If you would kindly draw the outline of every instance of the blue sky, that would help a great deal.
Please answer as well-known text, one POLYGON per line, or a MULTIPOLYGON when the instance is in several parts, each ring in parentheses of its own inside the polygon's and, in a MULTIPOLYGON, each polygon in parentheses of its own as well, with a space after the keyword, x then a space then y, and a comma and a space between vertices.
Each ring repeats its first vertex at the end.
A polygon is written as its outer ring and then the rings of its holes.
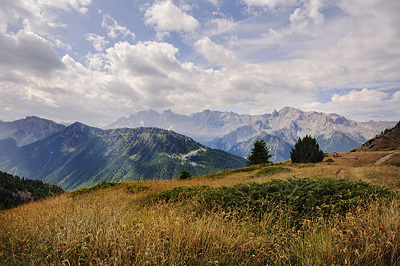
POLYGON ((189 114, 207 109, 254 114, 270 113, 289 105, 306 111, 333 112, 357 121, 382 120, 398 121, 400 116, 400 5, 400 1, 356 0, 167 0, 152 1, 130 0, 61 0, 57 1, 35 0, 3 0, 0 11, 0 120, 9 121, 32 115, 65 122, 79 121, 95 126, 104 126, 123 116, 142 110, 153 109, 160 112, 168 108, 177 113, 189 114))

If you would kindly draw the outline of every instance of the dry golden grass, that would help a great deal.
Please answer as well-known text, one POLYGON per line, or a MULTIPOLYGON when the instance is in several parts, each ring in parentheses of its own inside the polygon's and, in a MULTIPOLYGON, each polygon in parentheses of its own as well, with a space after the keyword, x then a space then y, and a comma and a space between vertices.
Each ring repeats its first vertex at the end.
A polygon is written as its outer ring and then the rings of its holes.
POLYGON ((338 158, 331 157, 335 162, 310 165, 296 165, 286 164, 278 165, 291 170, 254 178, 256 171, 248 172, 236 172, 219 179, 197 178, 188 180, 150 181, 140 183, 150 188, 143 191, 128 190, 130 183, 125 183, 102 190, 75 196, 69 194, 21 206, 12 210, 0 212, 0 265, 268 265, 400 265, 400 203, 398 199, 373 202, 365 209, 359 209, 343 217, 335 216, 313 220, 304 220, 299 227, 292 227, 285 210, 277 209, 273 212, 267 213, 259 220, 234 213, 212 212, 197 213, 195 202, 188 204, 158 202, 145 205, 137 200, 148 194, 179 186, 232 186, 239 183, 254 182, 265 182, 272 179, 285 179, 295 177, 325 177, 359 179, 376 184, 386 185, 392 189, 398 189, 399 167, 391 165, 373 165, 384 153, 347 153, 338 158))

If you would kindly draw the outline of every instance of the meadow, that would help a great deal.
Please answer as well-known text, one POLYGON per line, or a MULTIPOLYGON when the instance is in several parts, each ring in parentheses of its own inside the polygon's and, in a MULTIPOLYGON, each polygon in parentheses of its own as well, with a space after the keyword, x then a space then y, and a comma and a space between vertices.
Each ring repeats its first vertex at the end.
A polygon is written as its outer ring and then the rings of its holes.
POLYGON ((81 190, 0 212, 0 265, 400 265, 400 201, 398 194, 400 187, 400 169, 397 163, 376 163, 386 152, 369 152, 365 153, 344 153, 338 158, 328 157, 329 161, 316 164, 292 164, 288 162, 272 165, 263 165, 224 171, 217 174, 184 180, 158 180, 142 182, 104 183, 88 189, 81 190))

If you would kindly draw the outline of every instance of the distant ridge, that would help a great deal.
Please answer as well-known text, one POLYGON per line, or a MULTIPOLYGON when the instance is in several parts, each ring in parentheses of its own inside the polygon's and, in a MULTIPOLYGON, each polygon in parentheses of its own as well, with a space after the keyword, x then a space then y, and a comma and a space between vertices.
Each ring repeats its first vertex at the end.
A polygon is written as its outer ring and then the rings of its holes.
POLYGON ((213 148, 220 149, 239 156, 246 157, 250 154, 252 143, 257 139, 264 139, 269 147, 275 161, 283 161, 289 159, 290 149, 299 137, 303 137, 307 134, 316 137, 322 149, 326 152, 347 152, 355 148, 384 130, 395 125, 395 122, 356 122, 336 114, 327 114, 319 112, 307 112, 291 107, 286 107, 278 111, 274 110, 271 114, 253 115, 214 111, 207 110, 189 115, 174 114, 170 109, 160 113, 153 110, 138 112, 127 117, 123 117, 111 124, 107 128, 150 126, 171 130, 189 136, 203 144, 213 148))

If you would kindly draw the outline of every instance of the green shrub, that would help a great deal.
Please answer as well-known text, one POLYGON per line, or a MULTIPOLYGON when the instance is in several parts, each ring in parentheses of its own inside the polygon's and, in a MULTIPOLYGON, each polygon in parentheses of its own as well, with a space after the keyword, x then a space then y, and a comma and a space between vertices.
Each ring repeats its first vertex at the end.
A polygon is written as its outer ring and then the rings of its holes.
POLYGON ((110 187, 114 186, 118 183, 108 182, 105 181, 103 182, 88 188, 85 188, 74 191, 71 194, 71 196, 75 196, 82 195, 89 193, 93 191, 101 190, 110 187))
POLYGON ((393 194, 386 188, 372 185, 368 183, 360 181, 354 182, 343 179, 339 180, 330 178, 315 179, 301 178, 300 179, 280 180, 273 180, 269 182, 258 184, 260 183, 239 184, 232 187, 210 187, 206 186, 196 187, 179 187, 169 190, 164 191, 156 195, 150 196, 154 199, 169 202, 197 202, 196 211, 210 211, 215 209, 219 209, 226 212, 233 210, 240 212, 242 209, 245 213, 252 212, 256 217, 261 217, 263 213, 273 210, 278 206, 283 209, 290 210, 292 216, 295 220, 306 217, 312 218, 334 214, 344 215, 349 211, 357 207, 363 207, 369 202, 378 198, 391 196, 393 194))
POLYGON ((334 160, 330 158, 328 159, 324 162, 330 163, 334 162, 334 160))
POLYGON ((150 189, 150 186, 146 185, 142 182, 131 182, 133 183, 128 183, 126 186, 126 191, 129 193, 135 194, 136 193, 148 190, 150 189))
POLYGON ((199 178, 217 179, 221 179, 226 177, 227 175, 237 173, 242 173, 254 171, 262 168, 268 165, 266 164, 257 164, 259 165, 254 165, 243 168, 232 169, 228 170, 224 170, 217 173, 202 176, 199 178))

